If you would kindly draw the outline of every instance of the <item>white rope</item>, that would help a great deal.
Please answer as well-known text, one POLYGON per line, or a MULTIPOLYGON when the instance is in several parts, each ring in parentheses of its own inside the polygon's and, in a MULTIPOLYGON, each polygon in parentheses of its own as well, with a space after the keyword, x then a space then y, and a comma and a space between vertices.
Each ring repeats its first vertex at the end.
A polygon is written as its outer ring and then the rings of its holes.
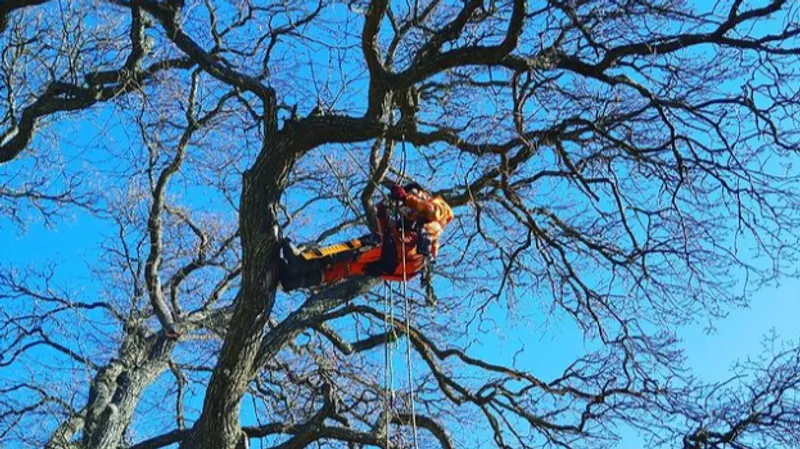
POLYGON ((390 428, 392 411, 395 393, 393 359, 393 343, 391 335, 393 334, 394 318, 393 311, 394 307, 393 290, 389 287, 387 282, 384 282, 384 330, 386 334, 387 341, 385 345, 384 387, 384 404, 386 440, 386 448, 390 448, 390 428))
MULTIPOLYGON (((415 394, 411 346, 411 311, 410 302, 408 296, 407 285, 408 281, 406 267, 406 244, 405 221, 401 214, 399 218, 401 222, 402 270, 403 276, 402 288, 401 293, 403 297, 405 310, 406 332, 406 350, 408 378, 408 384, 411 418, 414 448, 418 449, 418 439, 416 418, 415 405, 415 394)), ((405 154, 405 142, 403 142, 403 151, 405 154)))
MULTIPOLYGON (((385 349, 385 416, 386 433, 385 448, 390 449, 390 434, 391 416, 395 395, 394 373, 392 347, 395 341, 389 341, 394 334, 395 316, 394 311, 395 307, 393 294, 394 290, 385 281, 384 286, 384 327, 387 334, 387 343, 385 349)), ((406 352, 410 409, 414 449, 419 449, 417 424, 416 419, 414 378, 413 371, 411 343, 411 307, 408 295, 408 277, 407 273, 405 221, 401 209, 395 215, 400 222, 402 262, 402 283, 401 292, 404 301, 407 344, 406 352)), ((405 179, 406 157, 405 139, 403 137, 402 146, 402 165, 401 182, 405 179)))

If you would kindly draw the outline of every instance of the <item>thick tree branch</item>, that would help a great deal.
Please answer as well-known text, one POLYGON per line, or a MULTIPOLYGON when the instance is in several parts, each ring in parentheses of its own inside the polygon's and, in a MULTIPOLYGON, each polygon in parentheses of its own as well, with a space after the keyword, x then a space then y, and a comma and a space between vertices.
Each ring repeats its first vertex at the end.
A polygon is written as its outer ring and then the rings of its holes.
POLYGON ((380 26, 388 6, 388 0, 378 0, 370 2, 365 21, 361 40, 363 53, 370 76, 369 84, 368 105, 366 116, 373 118, 382 118, 386 112, 383 108, 385 94, 388 89, 386 82, 387 73, 383 66, 378 43, 378 37, 380 26))
POLYGON ((0 33, 4 32, 8 23, 8 16, 16 10, 28 7, 45 4, 48 0, 4 0, 0 6, 0 33))
POLYGON ((142 72, 135 73, 130 81, 112 86, 100 86, 91 84, 87 88, 60 82, 51 82, 43 93, 30 105, 24 108, 16 125, 4 131, 0 136, 0 163, 9 162, 18 156, 30 142, 35 134, 36 127, 40 118, 62 112, 84 110, 100 102, 108 101, 121 95, 136 90, 140 84, 150 80, 157 73, 166 70, 176 68, 188 69, 194 64, 188 59, 181 58, 160 61, 151 65, 142 72))

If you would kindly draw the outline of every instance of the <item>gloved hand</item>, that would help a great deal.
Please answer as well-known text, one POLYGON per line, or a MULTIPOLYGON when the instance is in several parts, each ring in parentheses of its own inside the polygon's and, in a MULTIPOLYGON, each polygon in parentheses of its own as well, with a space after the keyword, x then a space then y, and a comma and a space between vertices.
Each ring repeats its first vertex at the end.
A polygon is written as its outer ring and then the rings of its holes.
POLYGON ((404 188, 396 184, 393 184, 390 189, 390 198, 394 200, 401 201, 405 201, 408 195, 404 188))

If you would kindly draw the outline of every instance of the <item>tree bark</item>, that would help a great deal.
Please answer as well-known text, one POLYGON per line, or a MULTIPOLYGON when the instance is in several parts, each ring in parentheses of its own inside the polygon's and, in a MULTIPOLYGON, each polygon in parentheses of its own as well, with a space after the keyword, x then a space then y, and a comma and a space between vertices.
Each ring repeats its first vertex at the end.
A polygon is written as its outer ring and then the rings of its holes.
POLYGON ((112 359, 108 364, 99 370, 92 383, 86 409, 86 415, 83 431, 82 445, 86 448, 113 448, 119 446, 126 430, 129 426, 137 405, 145 389, 166 369, 176 342, 160 334, 145 336, 137 330, 132 330, 125 338, 117 358, 112 359))
POLYGON ((243 188, 240 204, 240 222, 242 249, 242 283, 229 329, 222 347, 219 360, 206 393, 202 415, 195 425, 191 436, 181 444, 180 449, 210 448, 234 449, 243 437, 239 417, 241 400, 251 379, 264 328, 274 303, 278 280, 277 264, 280 235, 278 221, 278 205, 281 193, 286 184, 294 159, 274 150, 267 161, 265 153, 243 177, 243 188))

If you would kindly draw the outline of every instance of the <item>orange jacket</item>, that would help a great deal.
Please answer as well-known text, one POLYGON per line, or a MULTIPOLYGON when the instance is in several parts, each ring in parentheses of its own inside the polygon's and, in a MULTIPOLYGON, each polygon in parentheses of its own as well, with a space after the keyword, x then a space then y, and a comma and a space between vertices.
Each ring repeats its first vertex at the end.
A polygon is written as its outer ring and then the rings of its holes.
MULTIPOLYGON (((387 247, 387 239, 383 238, 383 244, 360 254, 355 261, 335 263, 324 270, 324 283, 331 284, 349 276, 360 275, 376 275, 385 280, 398 281, 411 278, 421 271, 425 264, 425 256, 417 253, 418 230, 411 227, 403 228, 390 219, 384 203, 378 204, 379 231, 383 237, 391 237, 395 245, 387 247), (371 268, 376 270, 370 274, 371 268)), ((453 220, 453 211, 441 197, 426 200, 409 194, 404 205, 405 209, 402 213, 406 223, 422 223, 422 231, 428 235, 431 241, 431 255, 435 257, 438 252, 440 237, 445 226, 453 220)))
POLYGON ((411 211, 408 218, 415 221, 424 221, 423 232, 428 235, 432 242, 432 256, 435 257, 438 253, 439 239, 444 229, 454 218, 453 211, 440 195, 429 200, 424 200, 414 195, 408 195, 405 204, 411 211))
MULTIPOLYGON (((397 259, 397 265, 394 273, 382 276, 384 279, 398 281, 403 279, 403 264, 405 263, 406 278, 414 277, 425 266, 425 256, 417 252, 417 244, 419 237, 417 229, 405 228, 390 221, 384 203, 378 205, 380 233, 390 232, 395 244, 397 259)), ((428 235, 431 242, 431 254, 434 258, 438 253, 440 237, 444 229, 454 218, 453 212, 449 205, 439 196, 426 200, 409 193, 404 203, 405 209, 401 212, 405 222, 422 222, 422 232, 428 235)))

